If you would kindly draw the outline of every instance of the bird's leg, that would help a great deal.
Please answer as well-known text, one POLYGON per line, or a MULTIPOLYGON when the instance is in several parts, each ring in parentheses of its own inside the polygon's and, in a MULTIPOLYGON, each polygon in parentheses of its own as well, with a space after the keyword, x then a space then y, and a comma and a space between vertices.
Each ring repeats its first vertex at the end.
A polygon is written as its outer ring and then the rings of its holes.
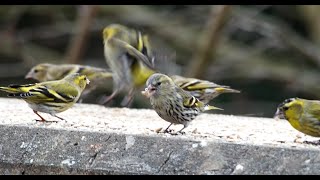
POLYGON ((172 131, 167 129, 169 129, 169 128, 173 123, 171 123, 164 131, 164 133, 170 133, 172 131))
POLYGON ((33 110, 33 112, 41 118, 41 120, 37 120, 36 118, 36 121, 45 122, 47 121, 43 118, 43 117, 39 115, 37 111, 33 110))
POLYGON ((188 126, 183 126, 183 128, 178 131, 177 134, 180 134, 178 133, 182 134, 186 134, 187 133, 181 131, 183 130, 188 126))
POLYGON ((186 133, 181 131, 183 130, 188 126, 185 126, 177 132, 175 133, 170 133, 173 135, 180 135, 178 134, 184 135, 186 133))
POLYGON ((41 119, 42 120, 37 120, 36 118, 36 121, 43 122, 58 122, 56 121, 49 121, 45 120, 42 116, 39 115, 37 111, 33 110, 34 113, 38 115, 41 119))
POLYGON ((130 107, 132 103, 134 98, 133 99, 135 90, 134 88, 131 88, 129 92, 124 98, 121 103, 121 106, 128 107, 130 107))
POLYGON ((58 116, 54 114, 50 114, 53 116, 62 120, 66 120, 65 119, 58 116))
POLYGON ((81 99, 79 99, 77 103, 81 104, 83 101, 82 97, 81 99))
POLYGON ((113 91, 113 92, 110 96, 106 96, 102 97, 99 101, 99 104, 106 104, 111 100, 117 95, 119 91, 117 90, 113 91))

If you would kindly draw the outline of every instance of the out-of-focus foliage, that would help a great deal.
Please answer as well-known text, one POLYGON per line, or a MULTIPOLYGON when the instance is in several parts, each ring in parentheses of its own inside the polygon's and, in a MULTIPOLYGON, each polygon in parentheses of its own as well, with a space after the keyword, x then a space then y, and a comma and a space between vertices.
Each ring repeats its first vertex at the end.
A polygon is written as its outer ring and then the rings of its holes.
MULTIPOLYGON (((33 65, 40 63, 76 63, 107 68, 103 54, 102 29, 112 23, 118 23, 139 29, 149 35, 158 54, 160 69, 176 74, 187 76, 194 76, 241 90, 241 94, 223 94, 209 103, 224 109, 221 113, 238 115, 271 117, 275 111, 278 104, 288 97, 299 97, 309 99, 320 99, 320 78, 318 78, 320 71, 320 26, 318 22, 320 17, 320 6, 286 6, 268 5, 216 6, 198 5, 194 6, 186 5, 160 5, 135 6, 119 5, 84 6, 74 5, 60 6, 44 5, 38 6, 19 5, 15 6, 0 6, 0 85, 4 86, 13 83, 31 83, 29 79, 25 81, 24 76, 33 65), (168 66, 166 62, 172 62, 176 64, 168 66)), ((111 93, 112 88, 108 83, 108 87, 97 92, 84 102, 94 103, 104 93, 111 93)), ((133 107, 140 108, 150 107, 146 99, 137 93, 133 107)), ((119 102, 114 101, 112 106, 118 106, 119 102)))

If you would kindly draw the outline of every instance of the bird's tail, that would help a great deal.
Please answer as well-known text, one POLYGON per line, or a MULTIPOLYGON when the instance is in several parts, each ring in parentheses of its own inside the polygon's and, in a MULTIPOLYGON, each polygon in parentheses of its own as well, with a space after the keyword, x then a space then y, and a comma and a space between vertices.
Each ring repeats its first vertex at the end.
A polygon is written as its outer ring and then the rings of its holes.
POLYGON ((206 105, 204 108, 205 112, 207 110, 224 110, 222 108, 214 107, 216 106, 206 105))
POLYGON ((21 92, 18 88, 6 87, 0 87, 0 90, 8 93, 17 93, 21 92))
POLYGON ((220 88, 215 88, 216 91, 220 93, 240 93, 240 91, 238 90, 233 89, 225 87, 218 87, 220 88))
POLYGON ((9 97, 13 97, 17 96, 22 97, 30 96, 31 94, 28 92, 23 90, 26 88, 28 88, 28 87, 33 85, 34 84, 21 85, 17 85, 13 84, 6 87, 0 87, 0 91, 3 91, 9 93, 8 96, 9 97))

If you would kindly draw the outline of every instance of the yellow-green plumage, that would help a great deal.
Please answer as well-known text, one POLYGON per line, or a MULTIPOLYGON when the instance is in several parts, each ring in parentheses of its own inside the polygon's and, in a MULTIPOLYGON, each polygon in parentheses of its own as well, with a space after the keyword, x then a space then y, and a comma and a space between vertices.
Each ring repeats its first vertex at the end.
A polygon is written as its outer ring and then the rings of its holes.
POLYGON ((313 136, 316 137, 320 137, 320 101, 316 100, 309 100, 298 98, 289 98, 291 99, 287 99, 282 103, 278 106, 277 111, 274 117, 286 119, 291 125, 293 127, 297 130, 307 135, 313 136))
POLYGON ((165 132, 173 124, 182 124, 185 126, 177 132, 180 132, 187 127, 188 127, 189 123, 193 120, 202 112, 208 110, 217 109, 221 109, 216 107, 208 105, 200 101, 189 93, 183 90, 174 83, 171 78, 166 75, 158 73, 155 73, 149 77, 146 83, 147 89, 141 93, 150 98, 150 102, 152 106, 159 116, 163 119, 171 123, 166 129, 165 132))
MULTIPOLYGON (((129 101, 133 99, 133 95, 134 89, 138 88, 144 85, 149 77, 153 74, 159 72, 154 66, 155 57, 147 35, 140 34, 140 32, 122 25, 116 24, 112 24, 103 29, 104 46, 104 50, 106 61, 110 68, 112 69, 114 77, 114 93, 107 99, 103 103, 109 102, 120 90, 125 89, 129 91, 128 97, 129 101), (123 43, 119 44, 112 42, 116 40, 123 43), (134 48, 125 48, 128 46, 134 48), (135 53, 138 55, 129 55, 135 53), (145 56, 140 56, 140 53, 145 56)), ((227 86, 223 86, 207 81, 193 78, 189 78, 173 75, 171 77, 175 83, 183 89, 187 91, 197 98, 207 104, 212 99, 223 93, 239 93, 240 91, 232 89, 227 86)))
POLYGON ((171 75, 173 76, 170 76, 176 85, 180 86, 182 89, 188 92, 192 95, 197 98, 201 101, 205 103, 210 103, 208 102, 221 94, 226 93, 240 93, 240 91, 233 89, 232 89, 228 86, 219 85, 209 81, 197 79, 195 78, 189 78, 176 75, 171 75))
POLYGON ((104 84, 112 78, 112 72, 109 70, 103 68, 99 68, 95 67, 76 64, 57 64, 41 63, 31 68, 30 70, 25 77, 26 78, 30 78, 36 80, 40 82, 56 80, 59 80, 70 74, 74 73, 78 73, 81 75, 85 75, 89 80, 90 78, 90 83, 85 89, 82 93, 81 97, 84 97, 94 90, 98 87, 104 84))
POLYGON ((123 90, 129 91, 128 96, 128 101, 121 104, 128 105, 132 100, 135 89, 140 87, 144 85, 146 81, 151 74, 155 73, 153 61, 153 57, 149 41, 147 35, 142 35, 140 31, 135 30, 119 24, 112 24, 104 28, 103 32, 104 52, 106 62, 112 71, 113 72, 114 88, 114 92, 107 98, 101 103, 104 104, 108 102, 116 95, 123 90))
POLYGON ((52 81, 48 81, 40 83, 21 85, 10 85, 7 87, 0 87, 0 90, 9 93, 8 96, 13 97, 20 98, 26 101, 31 109, 41 118, 41 121, 46 121, 36 112, 42 112, 50 114, 61 119, 63 119, 55 115, 68 109, 74 105, 89 82, 85 75, 81 75, 77 73, 73 73, 60 80, 52 81))

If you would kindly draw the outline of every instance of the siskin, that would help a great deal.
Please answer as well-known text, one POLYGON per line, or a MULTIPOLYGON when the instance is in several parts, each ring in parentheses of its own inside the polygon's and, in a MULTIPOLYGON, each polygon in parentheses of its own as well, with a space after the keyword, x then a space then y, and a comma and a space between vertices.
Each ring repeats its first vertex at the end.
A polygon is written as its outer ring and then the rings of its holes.
POLYGON ((108 70, 106 69, 89 66, 80 65, 76 64, 63 64, 59 65, 46 63, 42 63, 32 67, 25 77, 27 79, 32 79, 36 80, 40 82, 56 80, 59 80, 72 73, 78 73, 81 75, 86 75, 87 78, 90 79, 90 85, 87 85, 87 86, 82 93, 81 97, 84 97, 94 90, 100 85, 112 78, 112 73, 108 70))
POLYGON ((196 98, 179 87, 175 85, 171 78, 166 75, 158 73, 155 73, 149 77, 146 83, 147 88, 141 93, 150 99, 150 103, 160 117, 166 121, 171 123, 165 130, 165 132, 168 132, 168 128, 173 124, 182 124, 184 127, 177 132, 182 134, 182 130, 188 127, 189 123, 193 120, 202 112, 208 110, 217 109, 222 110, 222 109, 212 106, 206 104, 200 101, 196 98))
POLYGON ((179 86, 184 90, 190 93, 190 94, 206 104, 210 102, 209 101, 223 93, 240 93, 240 91, 233 89, 232 89, 228 86, 219 85, 209 81, 192 78, 188 78, 176 75, 173 75, 169 77, 173 80, 175 84, 179 86))
POLYGON ((292 127, 301 132, 307 135, 313 136, 316 137, 320 137, 320 101, 314 100, 309 100, 298 98, 289 98, 291 99, 287 99, 282 103, 278 106, 276 113, 275 112, 274 118, 281 119, 286 119, 290 123, 292 127))
POLYGON ((128 91, 128 95, 124 99, 121 104, 124 106, 128 106, 131 102, 136 88, 141 87, 144 85, 149 76, 155 73, 154 66, 154 58, 152 54, 150 44, 147 35, 142 35, 140 31, 135 30, 119 24, 112 24, 104 28, 103 32, 104 52, 106 62, 111 69, 113 74, 114 89, 112 94, 100 102, 101 104, 105 104, 108 102, 121 91, 124 90, 128 91))
POLYGON ((27 102, 29 107, 34 110, 32 111, 42 119, 37 121, 46 122, 46 120, 37 113, 40 112, 47 113, 64 121, 64 119, 55 115, 68 109, 74 105, 89 82, 85 75, 81 75, 78 73, 73 73, 60 80, 52 81, 48 81, 39 83, 22 85, 10 85, 7 87, 0 87, 0 90, 9 93, 7 97, 14 97, 21 98, 27 102))

